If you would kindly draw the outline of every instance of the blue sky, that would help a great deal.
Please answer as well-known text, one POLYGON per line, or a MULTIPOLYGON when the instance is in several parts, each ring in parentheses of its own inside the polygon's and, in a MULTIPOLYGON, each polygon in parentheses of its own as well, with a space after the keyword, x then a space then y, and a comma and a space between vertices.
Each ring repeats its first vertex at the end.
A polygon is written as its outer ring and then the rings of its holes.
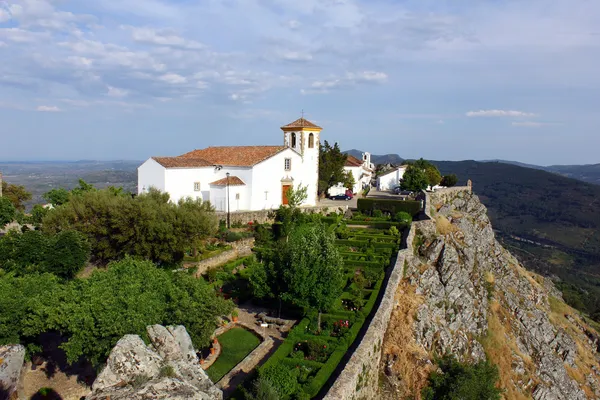
POLYGON ((283 141, 278 127, 299 117, 304 108, 306 117, 324 127, 322 138, 340 143, 343 149, 356 148, 378 154, 395 152, 406 158, 421 157, 440 160, 501 158, 541 164, 600 163, 600 3, 596 0, 461 1, 427 0, 201 0, 0 0, 0 160, 144 159, 157 155, 175 155, 213 145, 279 144, 283 141))

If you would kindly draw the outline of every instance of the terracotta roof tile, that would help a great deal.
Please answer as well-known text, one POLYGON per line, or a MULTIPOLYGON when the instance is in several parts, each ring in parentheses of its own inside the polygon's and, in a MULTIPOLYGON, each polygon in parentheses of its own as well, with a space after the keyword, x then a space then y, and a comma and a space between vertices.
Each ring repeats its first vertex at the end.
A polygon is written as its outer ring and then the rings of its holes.
MULTIPOLYGON (((236 176, 230 176, 229 179, 229 186, 242 186, 246 184, 238 177, 236 176)), ((228 177, 221 179, 214 182, 211 182, 210 185, 221 186, 225 186, 227 185, 228 177)))
POLYGON ((210 166, 214 164, 204 159, 198 158, 167 157, 153 157, 151 158, 161 165, 166 168, 189 168, 210 166))
POLYGON ((363 165, 363 161, 362 161, 351 155, 348 155, 345 165, 347 167, 359 167, 363 165))
POLYGON ((212 165, 235 166, 253 166, 267 159, 287 148, 283 146, 221 146, 219 147, 209 147, 205 149, 195 150, 182 155, 176 158, 191 159, 200 159, 207 160, 212 165))
POLYGON ((313 128, 322 129, 322 128, 311 122, 303 118, 301 118, 289 124, 282 126, 281 129, 288 128, 313 128))

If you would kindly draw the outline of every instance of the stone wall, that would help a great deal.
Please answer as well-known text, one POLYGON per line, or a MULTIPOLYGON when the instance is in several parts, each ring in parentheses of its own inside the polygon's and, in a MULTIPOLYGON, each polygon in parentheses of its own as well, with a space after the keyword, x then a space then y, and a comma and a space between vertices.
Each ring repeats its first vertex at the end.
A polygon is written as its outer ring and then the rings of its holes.
MULTIPOLYGON (((259 223, 273 222, 274 215, 276 210, 261 210, 259 211, 236 211, 230 213, 230 223, 234 224, 238 223, 245 224, 249 222, 256 221, 259 223)), ((343 213, 348 209, 347 205, 334 206, 336 207, 328 206, 304 207, 299 208, 304 212, 324 213, 326 214, 332 212, 343 213)), ((227 212, 216 212, 216 214, 220 220, 226 220, 227 216, 227 212)))
POLYGON ((232 250, 227 250, 213 257, 196 262, 185 263, 185 268, 190 268, 197 267, 196 276, 200 276, 208 270, 236 259, 242 257, 248 256, 252 254, 252 249, 254 245, 254 238, 249 238, 230 243, 232 250))
POLYGON ((403 277, 405 261, 412 256, 413 243, 415 232, 415 226, 420 222, 414 222, 409 230, 407 241, 407 248, 400 250, 386 286, 384 292, 381 302, 365 334, 336 381, 324 397, 324 400, 341 400, 374 399, 378 398, 379 382, 379 369, 382 353, 382 344, 395 303, 395 297, 398 286, 403 277))
POLYGON ((21 345, 7 345, 5 346, 0 346, 0 399, 9 399, 16 390, 20 377, 25 355, 25 348, 21 345))
POLYGON ((426 200, 425 214, 431 218, 431 206, 436 207, 436 205, 450 203, 453 198, 457 196, 458 193, 465 192, 471 193, 471 187, 467 186, 457 186, 448 188, 438 189, 434 192, 426 192, 427 199, 426 200))

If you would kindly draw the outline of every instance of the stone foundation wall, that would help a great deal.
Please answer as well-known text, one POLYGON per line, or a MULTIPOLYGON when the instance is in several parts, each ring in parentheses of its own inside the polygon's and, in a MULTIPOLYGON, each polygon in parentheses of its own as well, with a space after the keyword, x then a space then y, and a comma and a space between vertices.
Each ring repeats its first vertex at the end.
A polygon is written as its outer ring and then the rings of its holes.
POLYGON ((380 304, 363 338, 337 379, 325 396, 323 400, 344 400, 377 399, 379 387, 379 369, 382 353, 382 344, 395 303, 395 297, 398 286, 403 277, 405 261, 412 256, 412 251, 415 229, 416 222, 411 226, 407 239, 407 248, 399 251, 386 287, 381 289, 385 291, 380 304))
POLYGON ((197 262, 184 263, 185 268, 190 268, 197 267, 196 277, 198 277, 210 269, 234 260, 238 258, 248 256, 252 254, 252 249, 254 245, 255 238, 247 238, 234 242, 230 244, 233 248, 230 250, 225 251, 213 257, 197 262))
MULTIPOLYGON (((274 222, 274 215, 276 210, 262 210, 258 211, 236 211, 230 213, 230 223, 233 224, 239 223, 244 224, 255 221, 261 223, 274 222)), ((304 207, 299 208, 304 212, 324 213, 326 214, 332 212, 343 213, 348 209, 348 205, 341 205, 336 207, 328 206, 304 207)), ((217 217, 221 220, 226 220, 227 216, 227 212, 216 212, 217 217)))

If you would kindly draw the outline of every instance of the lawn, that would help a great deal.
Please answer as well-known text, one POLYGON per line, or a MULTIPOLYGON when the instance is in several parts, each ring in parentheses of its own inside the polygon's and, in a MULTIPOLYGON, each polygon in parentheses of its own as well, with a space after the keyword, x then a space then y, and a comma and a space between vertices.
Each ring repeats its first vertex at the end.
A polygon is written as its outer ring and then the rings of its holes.
POLYGON ((208 368, 206 372, 213 382, 217 382, 240 362, 253 350, 260 344, 259 338, 247 330, 242 328, 232 328, 218 337, 222 349, 221 353, 215 363, 208 368))

